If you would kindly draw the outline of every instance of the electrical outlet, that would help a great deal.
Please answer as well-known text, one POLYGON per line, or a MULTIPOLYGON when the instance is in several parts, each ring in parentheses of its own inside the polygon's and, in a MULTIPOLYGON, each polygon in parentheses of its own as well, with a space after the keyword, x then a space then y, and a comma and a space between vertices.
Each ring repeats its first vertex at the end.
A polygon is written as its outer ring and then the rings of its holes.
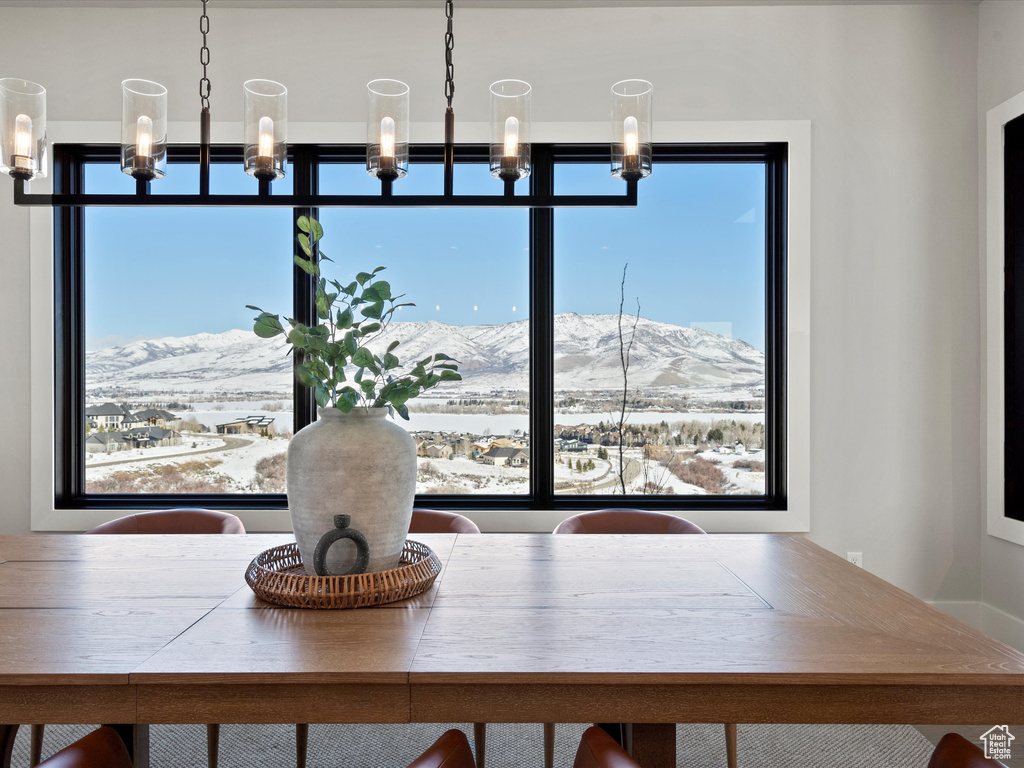
POLYGON ((847 560, 858 567, 863 567, 863 557, 862 552, 847 552, 847 560))

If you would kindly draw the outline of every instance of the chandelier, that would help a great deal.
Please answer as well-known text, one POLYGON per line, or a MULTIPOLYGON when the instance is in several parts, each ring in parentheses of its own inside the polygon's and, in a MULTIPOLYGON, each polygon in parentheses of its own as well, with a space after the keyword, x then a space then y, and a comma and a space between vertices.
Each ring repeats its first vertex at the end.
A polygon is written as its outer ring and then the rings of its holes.
POLYGON ((151 185, 167 175, 167 88, 148 80, 130 79, 122 82, 121 170, 136 180, 135 194, 75 193, 31 194, 25 185, 33 179, 47 176, 46 90, 34 82, 13 78, 0 78, 0 169, 14 178, 14 201, 16 205, 64 207, 86 205, 130 206, 427 207, 634 207, 637 203, 637 182, 651 173, 652 147, 652 84, 643 80, 622 80, 611 87, 611 175, 625 182, 625 195, 561 195, 542 193, 516 194, 515 182, 531 176, 531 85, 519 80, 500 80, 490 85, 490 174, 504 184, 504 195, 458 195, 454 193, 454 131, 453 0, 446 0, 444 155, 443 192, 435 195, 393 195, 393 184, 409 174, 409 86, 397 80, 377 79, 367 85, 368 103, 366 171, 380 182, 380 194, 340 195, 272 194, 272 183, 287 175, 287 87, 269 80, 248 80, 244 85, 243 170, 258 182, 258 195, 218 194, 210 193, 210 93, 207 0, 202 0, 201 34, 199 195, 151 195, 151 185))

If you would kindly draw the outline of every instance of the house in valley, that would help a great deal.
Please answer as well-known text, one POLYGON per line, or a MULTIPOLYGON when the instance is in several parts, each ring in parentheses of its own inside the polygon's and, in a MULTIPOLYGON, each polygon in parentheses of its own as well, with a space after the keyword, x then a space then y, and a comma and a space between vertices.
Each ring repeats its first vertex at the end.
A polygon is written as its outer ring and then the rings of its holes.
POLYGON ((261 434, 271 428, 274 421, 274 417, 264 416, 249 416, 234 421, 216 425, 216 430, 217 434, 261 434))
POLYGON ((142 421, 144 425, 161 427, 162 428, 180 431, 182 419, 165 410, 152 408, 140 411, 135 414, 136 418, 142 421))
POLYGON ((99 405, 87 406, 85 410, 86 421, 91 429, 102 431, 116 431, 126 427, 129 428, 140 425, 140 421, 130 410, 126 405, 118 405, 112 402, 107 402, 99 405))
POLYGON ((148 448, 181 445, 181 436, 179 432, 154 426, 134 428, 122 433, 132 448, 148 448))
POLYGON ((426 446, 425 455, 430 458, 442 458, 446 459, 452 456, 453 452, 452 446, 446 443, 431 443, 426 446))
POLYGON ((501 446, 491 447, 487 452, 480 455, 478 461, 496 466, 505 466, 524 467, 529 465, 529 449, 523 448, 516 448, 501 446))
POLYGON ((130 446, 128 441, 121 432, 97 432, 87 437, 84 444, 87 453, 110 453, 127 449, 130 446))

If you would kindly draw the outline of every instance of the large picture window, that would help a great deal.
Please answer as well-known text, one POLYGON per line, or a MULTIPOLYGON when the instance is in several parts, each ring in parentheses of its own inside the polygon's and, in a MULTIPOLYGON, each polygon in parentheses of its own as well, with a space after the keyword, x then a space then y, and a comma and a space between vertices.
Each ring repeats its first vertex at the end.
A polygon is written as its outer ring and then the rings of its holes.
MULTIPOLYGON (((637 209, 461 209, 71 208, 56 213, 57 506, 131 508, 192 504, 226 508, 283 508, 286 440, 316 417, 308 392, 294 385, 285 345, 255 337, 249 303, 312 322, 310 278, 293 265, 295 218, 314 213, 325 227, 326 272, 347 283, 350 274, 386 265, 389 281, 417 306, 403 308, 390 332, 407 350, 442 349, 460 360, 463 380, 410 402, 408 428, 417 443, 419 504, 442 508, 566 509, 623 504, 651 508, 783 509, 785 505, 785 145, 656 145, 654 174, 641 184, 637 209)), ((534 145, 534 176, 518 184, 543 192, 621 195, 621 183, 609 177, 605 147, 534 145)), ((362 147, 297 146, 290 157, 287 191, 333 194, 373 193, 377 186, 365 173, 362 147)), ((119 172, 117 147, 57 145, 54 183, 59 191, 128 192, 132 181, 119 172)), ((456 156, 456 192, 501 195, 501 185, 488 176, 485 147, 460 147, 456 156)), ((435 192, 441 185, 440 149, 420 146, 411 153, 416 172, 395 186, 395 195, 435 192)), ((237 171, 238 149, 220 148, 213 155, 213 191, 255 193, 252 181, 237 171)), ((171 149, 172 172, 153 194, 197 192, 196 157, 171 149)))

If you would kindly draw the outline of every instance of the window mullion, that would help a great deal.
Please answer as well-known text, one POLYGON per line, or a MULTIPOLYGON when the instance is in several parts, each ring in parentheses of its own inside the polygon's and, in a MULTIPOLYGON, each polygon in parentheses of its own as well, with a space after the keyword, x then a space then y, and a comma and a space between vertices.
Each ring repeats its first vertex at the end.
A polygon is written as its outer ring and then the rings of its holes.
MULTIPOLYGON (((554 351, 553 227, 554 215, 553 209, 535 209, 530 211, 530 443, 530 471, 531 505, 535 508, 550 508, 553 502, 554 482, 554 451, 553 447, 554 415, 553 355, 554 351)), ((553 195, 554 184, 552 151, 549 145, 535 145, 533 149, 534 168, 530 178, 531 193, 537 195, 553 195)))
MULTIPOLYGON (((317 194, 319 185, 318 162, 316 149, 312 147, 302 145, 293 147, 291 161, 295 194, 317 194)), ((317 324, 315 304, 315 279, 295 264, 293 270, 293 317, 311 327, 317 324)), ((309 388, 296 385, 293 377, 293 429, 295 434, 315 419, 316 411, 315 401, 309 388)), ((298 229, 298 220, 301 215, 319 219, 319 208, 295 208, 293 212, 291 238, 293 242, 298 229)))

